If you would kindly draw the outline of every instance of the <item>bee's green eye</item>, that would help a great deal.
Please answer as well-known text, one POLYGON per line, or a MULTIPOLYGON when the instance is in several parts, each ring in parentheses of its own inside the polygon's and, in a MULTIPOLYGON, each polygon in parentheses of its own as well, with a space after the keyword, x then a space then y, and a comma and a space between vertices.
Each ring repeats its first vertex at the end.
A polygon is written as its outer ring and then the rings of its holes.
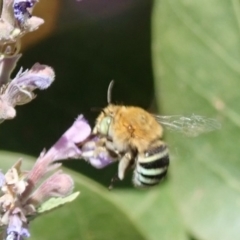
POLYGON ((112 117, 108 116, 106 118, 105 116, 99 124, 98 131, 99 133, 104 135, 108 135, 109 127, 112 120, 112 117))

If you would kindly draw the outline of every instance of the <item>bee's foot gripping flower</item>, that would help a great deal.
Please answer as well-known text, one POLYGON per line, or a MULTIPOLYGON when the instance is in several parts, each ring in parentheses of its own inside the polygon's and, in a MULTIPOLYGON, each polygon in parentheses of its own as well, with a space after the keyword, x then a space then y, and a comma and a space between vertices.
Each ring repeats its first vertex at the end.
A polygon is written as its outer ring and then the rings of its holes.
POLYGON ((109 150, 103 145, 102 146, 102 142, 98 136, 95 136, 95 137, 84 143, 81 147, 81 156, 87 161, 94 167, 98 169, 104 168, 105 167, 115 162, 119 159, 118 156, 109 150))
POLYGON ((71 127, 67 130, 49 151, 49 152, 55 156, 55 160, 62 160, 71 158, 78 159, 83 159, 90 163, 93 167, 98 168, 103 168, 108 165, 116 161, 113 155, 105 148, 99 145, 100 142, 98 136, 91 136, 91 129, 89 125, 81 114, 75 121, 71 127))

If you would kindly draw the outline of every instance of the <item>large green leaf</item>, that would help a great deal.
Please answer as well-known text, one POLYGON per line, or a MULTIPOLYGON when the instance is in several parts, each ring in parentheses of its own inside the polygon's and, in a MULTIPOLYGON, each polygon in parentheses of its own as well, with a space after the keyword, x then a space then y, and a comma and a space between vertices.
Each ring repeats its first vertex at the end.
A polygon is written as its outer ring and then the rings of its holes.
POLYGON ((240 96, 239 88, 240 66, 240 37, 239 33, 240 27, 240 2, 235 0, 230 1, 224 0, 210 0, 198 1, 172 0, 160 1, 156 0, 153 9, 153 15, 152 34, 153 38, 152 47, 154 71, 158 103, 164 114, 180 114, 193 113, 218 118, 222 123, 222 130, 201 136, 195 139, 186 139, 176 134, 168 134, 168 141, 172 148, 171 179, 171 187, 173 196, 178 207, 187 230, 199 239, 210 240, 238 240, 240 232, 240 159, 240 149, 238 145, 240 132, 239 128, 240 124, 239 104, 240 96))
POLYGON ((170 239, 179 240, 185 240, 189 239, 187 236, 186 231, 182 223, 177 209, 173 202, 171 194, 169 192, 169 183, 165 183, 153 189, 150 189, 141 191, 136 189, 118 191, 114 189, 114 196, 121 207, 126 211, 136 224, 139 227, 145 232, 146 239, 153 240, 172 240, 170 239))

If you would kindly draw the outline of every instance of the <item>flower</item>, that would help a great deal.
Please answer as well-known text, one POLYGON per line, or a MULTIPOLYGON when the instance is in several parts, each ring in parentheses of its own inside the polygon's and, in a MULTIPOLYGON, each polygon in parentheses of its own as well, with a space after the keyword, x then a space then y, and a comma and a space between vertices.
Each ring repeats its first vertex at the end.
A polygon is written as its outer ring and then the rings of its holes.
MULTIPOLYGON (((58 169, 61 165, 57 160, 71 158, 84 159, 89 162, 93 166, 97 168, 102 168, 116 161, 115 156, 100 144, 102 140, 91 134, 91 128, 88 123, 81 114, 73 124, 47 152, 43 151, 38 158, 31 170, 27 172, 21 170, 22 160, 20 159, 7 171, 5 175, 0 171, 0 228, 5 229, 6 239, 22 239, 30 236, 29 227, 29 223, 37 216, 44 212, 51 210, 75 199, 79 193, 71 194, 74 187, 74 180, 67 174, 58 169), (51 200, 58 199, 53 204, 51 200), (44 207, 50 201, 49 206, 44 207)), ((24 88, 24 91, 29 91, 30 95, 32 89, 40 85, 36 82, 32 83, 32 81, 28 88, 24 88)), ((44 84, 40 87, 44 88, 46 85, 44 84)))
POLYGON ((13 50, 19 39, 27 33, 36 30, 40 25, 44 23, 43 19, 31 15, 32 10, 37 1, 35 0, 3 0, 2 6, 2 10, 0 14, 1 21, 0 24, 0 46, 10 46, 13 50))
POLYGON ((77 145, 82 143, 90 136, 91 132, 91 128, 90 126, 83 116, 84 115, 79 115, 73 124, 60 138, 52 147, 48 152, 48 154, 50 154, 54 156, 54 161, 61 160, 71 158, 81 158, 82 153, 80 149, 77 145))
POLYGON ((13 10, 15 19, 17 20, 19 25, 23 25, 26 21, 32 17, 32 16, 28 9, 33 7, 35 5, 36 1, 37 0, 14 0, 13 5, 13 10))
POLYGON ((8 237, 5 239, 21 239, 30 237, 30 234, 28 228, 28 224, 24 223, 23 222, 21 218, 21 210, 16 208, 9 217, 9 225, 7 229, 7 233, 6 233, 8 237))
POLYGON ((3 173, 0 171, 0 189, 2 187, 5 181, 5 177, 3 173))
MULTIPOLYGON (((7 172, 6 175, 0 174, 1 191, 0 198, 0 227, 6 229, 5 234, 7 235, 6 239, 22 239, 30 236, 29 229, 29 222, 39 214, 38 209, 48 201, 54 198, 59 198, 60 200, 51 208, 55 208, 65 203, 73 200, 73 199, 66 201, 61 200, 67 197, 72 193, 74 185, 73 179, 68 175, 59 170, 55 172, 46 179, 44 178, 48 172, 59 168, 60 164, 53 163, 52 155, 43 152, 40 156, 31 170, 27 173, 21 170, 22 159, 18 160, 7 172)), ((74 198, 78 195, 77 193, 74 198)))
POLYGON ((94 167, 98 169, 104 168, 105 167, 117 161, 118 160, 118 156, 114 153, 110 151, 102 145, 101 139, 97 136, 96 136, 91 139, 83 144, 81 147, 81 157, 85 159, 88 162, 94 167))
MULTIPOLYGON (((36 89, 42 90, 47 88, 51 85, 55 78, 55 74, 52 68, 48 66, 37 63, 29 70, 23 72, 21 68, 17 76, 13 80, 8 83, 1 86, 0 93, 0 123, 7 119, 11 119, 15 117, 16 113, 15 106, 25 104, 33 100, 36 96, 33 91, 36 89)), ((1 66, 1 61, 0 64, 1 66)))
POLYGON ((60 138, 53 146, 49 151, 49 154, 55 155, 54 156, 55 161, 59 160, 70 159, 68 158, 75 159, 83 159, 91 164, 94 168, 103 168, 112 163, 116 161, 116 156, 105 148, 99 145, 100 142, 98 137, 91 135, 91 128, 88 123, 82 115, 80 115, 73 124, 60 138))
POLYGON ((12 72, 21 56, 19 53, 20 49, 20 39, 27 33, 36 30, 44 21, 40 18, 32 16, 32 12, 33 8, 38 1, 36 0, 1 0, 0 23, 0 123, 7 119, 13 119, 16 115, 15 106, 26 104, 37 96, 32 92, 36 89, 45 89, 49 87, 55 78, 54 70, 48 66, 37 63, 29 70, 23 71, 22 68, 12 81, 10 77, 12 72))
MULTIPOLYGON (((44 211, 44 207, 49 200, 58 199, 54 204, 50 202, 51 209, 72 201, 77 197, 78 193, 72 194, 74 183, 72 177, 60 170, 56 171, 62 164, 55 161, 66 158, 82 158, 82 151, 78 144, 81 146, 88 141, 88 139, 91 135, 91 128, 82 115, 80 115, 73 124, 49 150, 41 153, 31 170, 27 172, 21 170, 22 159, 19 160, 4 174, 0 171, 0 187, 1 191, 0 198, 0 228, 4 228, 5 230, 6 239, 22 239, 30 236, 29 227, 29 222, 44 211), (46 180, 45 178, 47 174, 49 176, 46 180), (50 176, 48 172, 53 172, 50 176)), ((29 91, 40 85, 36 80, 33 84, 30 79, 30 84, 28 88, 24 88, 24 91, 29 91)), ((45 212, 49 211, 49 207, 45 207, 45 212)), ((43 88, 49 83, 47 83, 40 86, 43 88)), ((30 74, 36 74, 32 70, 30 74)), ((89 145, 83 149, 89 149, 89 145)), ((21 78, 22 74, 18 76, 21 78)))

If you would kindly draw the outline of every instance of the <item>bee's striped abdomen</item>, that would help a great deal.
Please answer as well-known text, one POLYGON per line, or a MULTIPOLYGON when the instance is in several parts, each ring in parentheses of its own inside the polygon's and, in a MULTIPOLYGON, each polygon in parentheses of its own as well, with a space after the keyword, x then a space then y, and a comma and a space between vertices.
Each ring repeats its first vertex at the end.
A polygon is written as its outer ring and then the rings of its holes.
POLYGON ((136 166, 134 170, 133 179, 133 184, 137 187, 150 187, 158 184, 165 176, 166 175, 169 163, 169 156, 168 149, 167 145, 161 143, 161 145, 145 152, 144 156, 137 156, 136 166))

